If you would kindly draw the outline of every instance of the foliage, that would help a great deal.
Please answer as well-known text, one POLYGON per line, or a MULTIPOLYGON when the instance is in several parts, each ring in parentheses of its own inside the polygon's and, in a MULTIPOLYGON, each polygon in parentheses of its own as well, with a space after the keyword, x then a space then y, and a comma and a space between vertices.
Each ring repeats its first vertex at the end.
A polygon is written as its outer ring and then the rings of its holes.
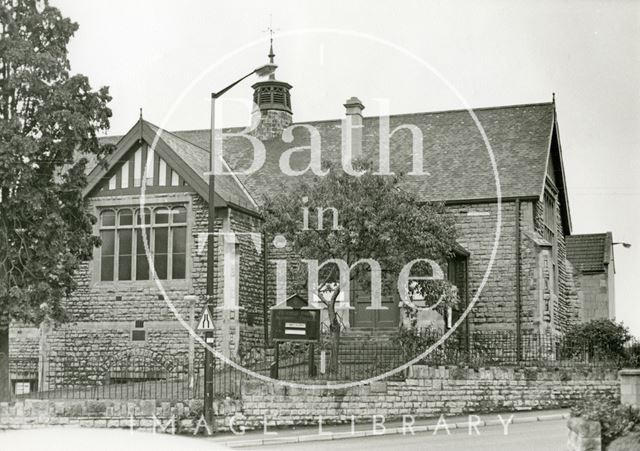
MULTIPOLYGON (((443 203, 420 203, 413 194, 402 189, 403 176, 397 175, 378 175, 373 173, 373 165, 367 161, 357 161, 353 167, 366 172, 357 178, 332 167, 325 176, 303 181, 291 190, 265 201, 263 206, 264 228, 268 236, 283 235, 289 244, 287 250, 300 259, 315 260, 320 265, 327 260, 342 259, 351 269, 349 280, 366 291, 371 279, 371 267, 363 263, 355 265, 360 259, 372 259, 378 262, 382 270, 382 295, 390 295, 397 290, 397 276, 405 265, 416 259, 429 259, 442 264, 449 257, 455 243, 454 219, 447 215, 443 203), (325 215, 323 227, 313 221, 318 208, 330 213, 334 208, 338 215, 338 226, 334 227, 329 214, 325 215), (309 211, 309 227, 303 227, 303 212, 309 211)), ((346 290, 346 283, 340 281, 337 264, 327 264, 319 268, 318 285, 311 289, 328 309, 330 330, 334 341, 339 341, 341 320, 335 308, 339 294, 346 290)), ((308 293, 306 266, 289 264, 289 287, 300 293, 308 293)), ((337 365, 337 360, 329 364, 331 368, 337 365)), ((337 351, 331 355, 337 359, 337 351)))
POLYGON ((628 347, 626 351, 627 355, 627 361, 626 365, 633 368, 640 368, 640 342, 635 342, 628 347))
POLYGON ((607 449, 607 451, 637 451, 640 447, 640 432, 634 432, 636 433, 631 433, 618 438, 611 443, 607 449))
MULTIPOLYGON (((384 271, 397 275, 402 267, 412 260, 418 258, 427 258, 442 262, 448 257, 455 242, 455 231, 453 219, 447 216, 443 205, 439 203, 419 203, 413 194, 401 189, 402 176, 384 176, 372 174, 372 163, 361 161, 353 165, 368 172, 358 178, 335 169, 330 170, 328 175, 304 181, 285 193, 265 200, 263 211, 265 218, 265 230, 269 236, 284 235, 290 245, 289 249, 302 259, 315 259, 320 262, 336 258, 344 259, 350 266, 360 259, 374 259, 379 262, 384 271), (338 213, 338 228, 333 228, 329 222, 329 214, 325 215, 324 227, 320 230, 313 223, 315 212, 319 209, 335 208, 338 213), (306 207, 310 213, 309 230, 303 229, 302 212, 306 207)), ((337 282, 337 268, 333 265, 328 265, 320 270, 322 281, 337 282)), ((369 272, 369 268, 363 264, 353 267, 351 280, 367 279, 361 276, 369 272)), ((301 271, 293 281, 296 290, 306 289, 306 274, 301 271)), ((395 290, 395 277, 383 278, 383 287, 387 293, 395 290)))
POLYGON ((417 319, 419 309, 430 308, 437 312, 444 318, 448 308, 455 308, 459 305, 460 301, 457 287, 445 280, 433 280, 425 282, 421 281, 415 284, 410 295, 411 302, 402 304, 403 311, 408 319, 412 329, 418 328, 417 319), (422 299, 419 301, 412 299, 417 295, 422 299))
POLYGON ((433 331, 429 329, 423 330, 419 330, 415 328, 411 328, 401 327, 394 339, 399 348, 403 350, 405 356, 414 357, 422 353, 436 342, 442 334, 437 331, 433 331))
POLYGON ((619 400, 610 396, 598 396, 600 397, 587 396, 580 402, 575 405, 571 410, 571 416, 580 417, 586 420, 598 421, 601 426, 602 445, 604 450, 613 441, 632 432, 640 432, 640 410, 631 406, 620 404, 619 400))
POLYGON ((82 192, 86 184, 85 170, 88 160, 80 155, 96 159, 104 155, 109 149, 98 144, 97 133, 108 128, 111 111, 106 105, 110 98, 106 86, 94 92, 84 75, 71 75, 66 46, 79 26, 45 1, 29 0, 3 0, 0 4, 0 184, 1 205, 0 218, 0 327, 5 327, 13 319, 37 323, 46 313, 57 319, 65 317, 59 301, 75 288, 73 276, 81 261, 91 258, 93 248, 100 240, 92 235, 92 225, 96 220, 88 211, 82 192))
POLYGON ((584 323, 580 323, 572 325, 565 335, 565 345, 564 354, 572 354, 565 357, 578 357, 578 354, 586 354, 589 359, 602 360, 625 359, 627 355, 625 349, 625 344, 630 341, 632 337, 628 328, 621 323, 617 323, 607 319, 598 319, 584 323))
MULTIPOLYGON (((442 330, 429 327, 420 329, 414 328, 409 328, 402 326, 394 338, 396 346, 403 351, 405 359, 413 359, 424 352, 433 345, 439 341, 444 334, 442 330)), ((465 364, 469 364, 469 356, 467 352, 465 341, 465 335, 460 331, 456 331, 418 363, 427 364, 450 364, 454 365, 465 364)))

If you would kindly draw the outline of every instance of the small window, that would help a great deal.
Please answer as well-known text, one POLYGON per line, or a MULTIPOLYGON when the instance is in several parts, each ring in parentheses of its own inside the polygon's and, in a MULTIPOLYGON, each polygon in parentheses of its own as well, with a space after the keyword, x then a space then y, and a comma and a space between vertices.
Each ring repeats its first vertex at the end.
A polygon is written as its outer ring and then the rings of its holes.
POLYGON ((186 227, 174 227, 173 230, 172 269, 172 279, 185 279, 186 255, 186 227))
POLYGON ((172 210, 172 223, 175 224, 181 224, 186 223, 186 209, 182 207, 177 207, 172 210))
POLYGON ((132 229, 118 230, 118 280, 131 280, 132 248, 132 229))
POLYGON ((132 211, 129 209, 123 209, 118 212, 118 225, 121 226, 129 226, 133 224, 133 218, 132 211))
POLYGON ((115 226, 115 212, 111 210, 106 210, 101 213, 101 226, 104 227, 110 227, 115 226))
POLYGON ((136 229, 136 236, 136 280, 149 280, 149 268, 145 245, 145 240, 148 248, 149 244, 150 233, 141 229, 136 229))
POLYGON ((136 320, 135 323, 135 328, 138 329, 144 328, 144 321, 142 320, 136 320))
POLYGON ((142 149, 137 149, 134 155, 134 187, 138 187, 141 185, 142 169, 142 149))
POLYGON ((171 186, 179 186, 179 177, 178 173, 172 170, 171 173, 171 186))
POLYGON ((131 337, 132 341, 145 341, 146 337, 146 333, 145 330, 132 330, 132 332, 131 337))
POLYGON ((147 157, 146 162, 144 173, 145 173, 145 185, 153 185, 154 167, 154 148, 149 148, 147 153, 147 157))
POLYGON ((147 208, 144 209, 144 213, 143 215, 141 210, 137 210, 136 213, 136 225, 138 226, 142 226, 147 227, 151 225, 151 217, 150 210, 147 208))
POLYGON ((157 208, 154 213, 155 217, 155 224, 168 224, 169 222, 169 217, 170 213, 169 209, 161 208, 157 208))
POLYGON ((548 241, 553 245, 555 245, 556 226, 556 202, 554 197, 549 193, 545 192, 544 196, 543 213, 543 226, 544 238, 548 241))
POLYGON ((114 280, 115 247, 115 230, 103 230, 101 233, 102 246, 101 247, 101 280, 108 281, 114 280))
POLYGON ((129 187, 129 161, 125 161, 122 166, 121 169, 121 188, 125 189, 129 187))
POLYGON ((166 176, 167 172, 167 168, 165 160, 159 159, 159 170, 158 168, 159 174, 159 180, 158 184, 161 186, 166 186, 167 178, 166 176))
POLYGON ((163 228, 158 228, 154 229, 154 262, 155 268, 158 278, 163 280, 167 279, 167 271, 169 242, 168 238, 169 234, 169 228, 165 227, 163 228))
POLYGON ((36 382, 29 380, 19 380, 13 382, 14 392, 15 395, 23 395, 31 393, 33 390, 36 382))

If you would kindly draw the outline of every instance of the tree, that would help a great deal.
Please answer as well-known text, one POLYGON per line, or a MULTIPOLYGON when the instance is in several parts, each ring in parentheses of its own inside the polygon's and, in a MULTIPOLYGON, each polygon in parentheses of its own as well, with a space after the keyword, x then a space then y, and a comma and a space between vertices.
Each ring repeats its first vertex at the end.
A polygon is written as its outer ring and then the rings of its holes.
POLYGON ((0 369, 0 400, 7 399, 10 393, 8 362, 8 328, 12 320, 36 324, 46 315, 57 320, 64 320, 64 312, 60 301, 75 288, 73 274, 81 262, 91 257, 93 247, 99 244, 99 238, 92 236, 92 225, 96 220, 89 212, 81 191, 86 185, 85 169, 88 161, 82 155, 100 158, 110 149, 99 145, 97 133, 108 128, 111 112, 107 105, 111 98, 106 87, 93 91, 86 76, 70 74, 70 66, 67 55, 67 44, 79 26, 45 1, 31 0, 0 0, 0 331, 0 369))
POLYGON ((632 338, 629 329, 622 323, 618 323, 608 319, 595 319, 585 323, 577 323, 572 325, 565 334, 564 341, 566 352, 570 357, 578 356, 590 359, 604 360, 623 359, 627 358, 627 353, 625 346, 632 338))
MULTIPOLYGON (((266 200, 263 205, 264 225, 266 236, 283 235, 289 244, 288 250, 298 263, 302 260, 317 260, 320 267, 318 271, 318 283, 311 291, 327 309, 331 344, 330 372, 337 370, 341 325, 341 319, 336 311, 339 294, 345 289, 336 264, 321 265, 329 259, 341 259, 350 267, 349 282, 366 286, 371 276, 371 267, 362 263, 355 265, 360 259, 375 259, 383 270, 382 287, 383 295, 397 290, 397 277, 404 266, 416 259, 429 259, 443 264, 450 255, 455 243, 455 228, 453 219, 441 203, 420 203, 411 192, 402 189, 403 176, 382 176, 373 174, 371 162, 359 161, 353 166, 366 172, 363 176, 355 177, 333 169, 325 176, 302 182, 286 193, 266 200), (320 208, 326 213, 334 209, 338 215, 338 227, 334 227, 325 220, 321 228, 318 223, 305 227, 302 221, 304 208, 312 218, 320 208)), ((303 264, 289 265, 290 285, 298 292, 308 292, 308 274, 303 264)), ((410 286, 410 291, 435 294, 433 286, 426 281, 410 286)), ((446 285, 438 282, 439 289, 447 291, 446 285)))

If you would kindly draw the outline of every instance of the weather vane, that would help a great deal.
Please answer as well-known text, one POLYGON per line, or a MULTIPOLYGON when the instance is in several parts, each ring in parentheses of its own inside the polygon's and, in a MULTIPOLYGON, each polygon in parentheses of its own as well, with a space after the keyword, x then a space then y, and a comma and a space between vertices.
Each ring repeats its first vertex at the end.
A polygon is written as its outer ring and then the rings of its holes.
MULTIPOLYGON (((275 55, 273 49, 273 41, 274 35, 276 31, 280 31, 280 29, 274 29, 272 23, 272 14, 270 14, 269 25, 267 29, 261 31, 269 33, 270 47, 269 53, 268 55, 270 64, 274 64, 274 59, 275 55)), ((268 77, 273 79, 275 77, 273 73, 268 77)))

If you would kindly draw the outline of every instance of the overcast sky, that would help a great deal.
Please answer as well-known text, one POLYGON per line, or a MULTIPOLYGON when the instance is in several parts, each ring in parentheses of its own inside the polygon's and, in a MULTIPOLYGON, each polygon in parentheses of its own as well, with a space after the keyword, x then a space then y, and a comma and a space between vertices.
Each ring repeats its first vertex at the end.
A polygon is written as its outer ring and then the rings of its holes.
MULTIPOLYGON (((632 249, 615 246, 617 315, 640 336, 640 298, 637 284, 640 266, 640 2, 622 1, 398 1, 180 1, 106 1, 55 0, 51 1, 81 26, 70 46, 71 70, 88 75, 94 87, 111 86, 113 118, 111 134, 123 134, 134 124, 142 106, 145 119, 172 130, 209 127, 209 94, 266 61, 266 29, 272 14, 274 28, 281 29, 275 43, 278 78, 291 83, 295 121, 342 117, 344 100, 355 94, 364 102, 366 115, 377 115, 376 98, 391 99, 391 114, 459 108, 463 105, 450 89, 418 60, 424 60, 454 86, 472 107, 492 106, 550 101, 555 91, 574 233, 613 232, 615 241, 632 242, 632 249)), ((228 93, 220 125, 231 126, 248 124, 247 105, 251 92, 250 81, 228 93)))

